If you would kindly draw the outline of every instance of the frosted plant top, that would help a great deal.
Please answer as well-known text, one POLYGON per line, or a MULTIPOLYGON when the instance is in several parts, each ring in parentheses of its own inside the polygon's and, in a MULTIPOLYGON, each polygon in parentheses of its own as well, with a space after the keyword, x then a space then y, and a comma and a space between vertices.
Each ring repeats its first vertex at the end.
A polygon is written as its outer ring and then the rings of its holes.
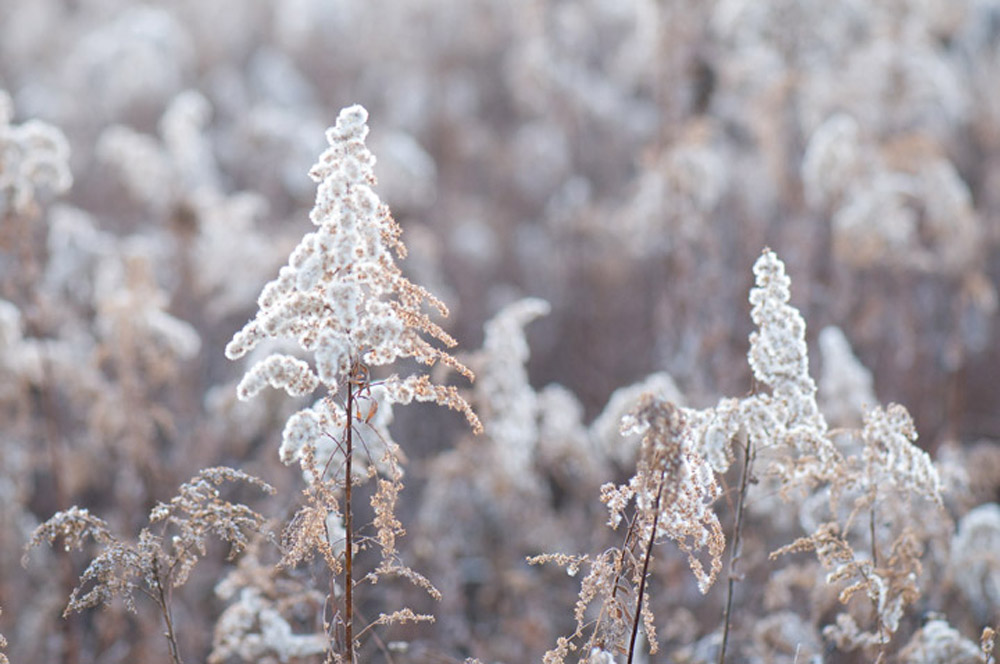
POLYGON ((771 387, 775 397, 784 403, 793 416, 792 420, 815 427, 822 432, 827 427, 815 401, 816 385, 809 373, 808 351, 805 338, 806 324, 799 310, 789 304, 791 280, 786 272, 784 264, 771 249, 765 249, 753 267, 756 284, 750 293, 751 317, 758 329, 750 335, 749 363, 757 380, 771 387))
MULTIPOLYGON (((326 130, 326 137, 329 145, 309 171, 310 177, 320 185, 317 191, 316 201, 310 217, 314 224, 322 225, 332 212, 343 212, 337 204, 343 202, 344 197, 353 194, 351 185, 374 185, 376 180, 374 173, 375 157, 364 144, 370 129, 367 124, 368 112, 363 106, 353 105, 341 111, 334 126, 326 130)), ((366 191, 362 193, 374 196, 374 192, 366 191)))
MULTIPOLYGON (((321 385, 332 395, 356 372, 367 374, 367 368, 392 364, 398 358, 412 358, 427 366, 440 362, 471 379, 471 371, 445 351, 433 345, 434 340, 450 348, 456 342, 424 312, 427 307, 447 317, 446 306, 425 289, 407 279, 395 263, 394 256, 405 257, 400 228, 372 188, 376 181, 373 169, 376 160, 364 143, 368 133, 367 111, 359 104, 341 110, 335 125, 325 132, 329 144, 309 173, 318 184, 315 205, 309 217, 318 228, 305 234, 276 278, 265 286, 258 299, 259 311, 227 345, 226 354, 231 359, 242 357, 268 338, 290 340, 312 355, 312 362, 277 352, 255 362, 239 384, 238 397, 247 400, 269 385, 297 397, 309 394, 321 385)), ((432 401, 463 412, 477 432, 481 424, 454 388, 431 385, 427 376, 416 374, 403 379, 393 376, 382 381, 384 402, 432 401)))
MULTIPOLYGON (((320 228, 304 236, 275 280, 266 285, 258 299, 259 312, 227 346, 227 356, 235 360, 266 338, 291 338, 304 350, 315 352, 319 380, 299 380, 300 387, 322 382, 332 388, 362 354, 367 364, 387 364, 410 349, 405 314, 420 315, 416 310, 424 300, 437 301, 404 279, 395 265, 389 249, 402 253, 398 227, 371 187, 375 182, 373 167, 376 160, 365 145, 367 110, 357 104, 341 111, 336 123, 326 134, 330 144, 310 171, 310 175, 319 185, 310 218, 320 228), (393 305, 390 295, 402 300, 393 305)), ((270 384, 287 389, 287 381, 275 378, 270 384)), ((295 364, 296 374, 304 370, 303 364, 295 364)), ((282 362, 284 370, 292 366, 291 362, 282 362)))

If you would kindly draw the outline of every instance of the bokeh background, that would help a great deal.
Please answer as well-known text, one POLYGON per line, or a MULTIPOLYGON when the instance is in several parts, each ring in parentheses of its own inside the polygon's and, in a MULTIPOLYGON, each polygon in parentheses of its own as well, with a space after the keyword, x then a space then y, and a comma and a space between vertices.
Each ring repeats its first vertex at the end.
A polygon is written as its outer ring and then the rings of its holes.
MULTIPOLYGON (((437 294, 453 309, 446 326, 487 382, 468 391, 487 423, 487 436, 473 441, 453 414, 420 407, 397 411, 393 434, 409 455, 405 517, 414 564, 447 592, 436 625, 394 635, 412 645, 397 661, 535 661, 572 622, 573 579, 522 563, 528 553, 601 550, 599 483, 628 477, 628 455, 616 451, 614 390, 646 380, 699 408, 752 390, 747 362, 751 265, 766 245, 778 252, 793 280, 792 301, 807 319, 812 364, 828 406, 844 426, 857 425, 863 406, 897 401, 911 410, 923 446, 965 473, 949 513, 957 521, 974 506, 997 501, 1000 478, 1000 344, 996 290, 1000 272, 1000 3, 995 0, 577 0, 258 1, 0 0, 0 175, 0 623, 12 661, 167 661, 153 613, 132 616, 114 608, 63 620, 58 617, 85 559, 37 551, 25 571, 20 550, 35 525, 72 504, 89 507, 126 533, 135 533, 151 506, 200 468, 225 462, 258 474, 281 490, 263 509, 279 521, 293 512, 302 480, 276 459, 283 419, 301 405, 277 393, 248 405, 234 401, 241 367, 224 359, 222 347, 256 309, 255 298, 306 231, 315 189, 307 175, 340 108, 358 102, 368 108, 380 193, 405 231, 407 276, 437 294), (839 393, 836 373, 854 361, 871 370, 839 393), (482 480, 492 461, 521 449, 515 470, 482 480), (491 344, 483 325, 504 310, 491 344)), ((698 596, 681 556, 664 551, 661 563, 674 591, 660 596, 674 653, 716 630, 721 595, 698 596)), ((1000 564, 994 557, 972 599, 941 572, 925 611, 944 611, 968 638, 1000 615, 1000 564)), ((202 661, 212 649, 212 626, 226 605, 211 589, 229 568, 218 551, 186 592, 178 618, 191 661, 202 661)), ((767 616, 750 608, 741 626, 747 661, 784 661, 758 632, 767 616)), ((372 610, 406 595, 379 589, 372 610)), ((821 626, 825 613, 815 609, 801 629, 821 626)), ((323 587, 306 569, 295 582, 323 587)), ((308 632, 308 610, 295 625, 308 632)))

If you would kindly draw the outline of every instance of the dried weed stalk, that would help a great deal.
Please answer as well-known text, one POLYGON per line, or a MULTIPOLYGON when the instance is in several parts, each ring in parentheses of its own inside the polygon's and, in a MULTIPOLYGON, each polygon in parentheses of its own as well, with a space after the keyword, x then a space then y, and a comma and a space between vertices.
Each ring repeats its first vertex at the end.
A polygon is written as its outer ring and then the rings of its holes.
POLYGON ((905 609, 919 597, 920 558, 927 533, 911 528, 879 524, 905 524, 918 500, 942 507, 941 482, 929 456, 915 445, 916 433, 908 411, 896 404, 869 410, 860 431, 830 430, 816 402, 816 385, 809 372, 804 319, 789 303, 791 282, 780 259, 766 249, 754 266, 756 283, 750 294, 751 316, 758 329, 751 335, 748 357, 757 389, 743 399, 722 399, 716 407, 702 410, 679 408, 649 393, 642 396, 634 410, 623 418, 622 433, 643 433, 635 476, 624 486, 605 485, 601 498, 611 512, 610 526, 618 527, 629 504, 636 502, 624 545, 596 557, 540 556, 535 561, 553 561, 574 568, 588 565, 576 611, 577 631, 547 654, 547 662, 562 663, 591 622, 586 608, 599 597, 602 604, 587 649, 625 653, 632 662, 639 622, 643 621, 652 653, 657 648, 645 591, 653 544, 662 537, 674 539, 687 554, 700 590, 704 593, 719 574, 725 541, 712 503, 721 495, 715 476, 726 472, 734 459, 733 442, 739 442, 744 453, 734 521, 729 578, 717 660, 724 663, 732 615, 746 499, 763 491, 791 500, 826 502, 825 516, 812 533, 776 550, 771 557, 799 551, 814 551, 828 573, 824 582, 840 586, 839 600, 847 605, 856 594, 870 599, 870 610, 861 614, 875 625, 870 633, 858 626, 858 609, 838 615, 837 624, 828 626, 823 635, 844 650, 863 648, 884 658, 905 609), (705 548, 711 557, 708 572, 695 554, 705 548), (751 482, 753 464, 764 464, 760 481, 751 482))
POLYGON ((0 88, 0 250, 17 260, 0 262, 0 294, 9 298, 19 293, 31 293, 39 274, 40 265, 33 237, 43 210, 39 202, 53 194, 61 194, 69 189, 73 181, 69 166, 69 141, 60 129, 40 120, 30 120, 18 125, 13 124, 14 110, 12 98, 5 89, 0 88))
MULTIPOLYGON (((372 626, 354 632, 354 588, 360 580, 376 581, 386 575, 402 576, 437 595, 430 583, 399 561, 394 540, 404 531, 394 516, 395 501, 401 486, 400 450, 387 431, 392 405, 420 401, 437 403, 463 413, 475 432, 483 428, 471 408, 454 387, 434 384, 426 373, 376 379, 371 370, 408 357, 428 367, 440 362, 471 380, 472 371, 432 341, 452 347, 456 343, 424 310, 426 305, 443 317, 449 312, 441 301, 403 276, 394 259, 407 255, 398 224, 373 190, 375 158, 365 145, 368 113, 357 105, 342 110, 335 126, 327 131, 329 146, 309 173, 319 185, 311 220, 319 229, 304 236, 275 280, 269 283, 258 298, 259 311, 225 348, 229 359, 240 358, 266 339, 292 340, 313 356, 313 366, 295 356, 274 352, 249 369, 237 388, 240 399, 250 399, 267 385, 284 389, 292 396, 306 396, 322 385, 326 395, 312 407, 296 412, 286 424, 279 456, 286 463, 299 462, 306 478, 305 504, 285 530, 285 565, 293 565, 319 552, 332 573, 329 596, 331 609, 337 605, 336 576, 343 575, 342 611, 335 610, 327 628, 331 636, 330 658, 354 663, 357 638, 372 626), (352 499, 354 484, 379 476, 374 501, 376 537, 359 539, 352 499), (380 567, 364 576, 354 569, 355 553, 369 544, 376 544, 382 555, 380 567)), ((375 624, 431 618, 398 611, 376 619, 375 624)))
POLYGON ((629 663, 633 662, 641 622, 652 653, 657 651, 656 631, 647 588, 654 545, 666 539, 674 540, 686 554, 701 591, 706 592, 721 570, 725 540, 720 523, 711 506, 721 492, 710 467, 687 435, 682 411, 669 402, 646 393, 632 412, 623 419, 623 433, 640 433, 642 440, 635 475, 624 485, 605 484, 600 496, 610 512, 609 525, 616 529, 624 520, 627 524, 625 540, 621 548, 612 549, 594 558, 557 555, 545 555, 532 558, 532 562, 553 562, 567 566, 572 574, 584 563, 590 569, 583 580, 575 612, 577 627, 573 635, 558 640, 556 648, 545 654, 545 664, 561 664, 589 629, 585 652, 625 653, 629 663), (598 618, 591 620, 588 616, 589 605, 600 599, 598 618), (706 548, 709 555, 708 571, 696 554, 706 548))
POLYGON ((905 607, 914 603, 920 596, 918 582, 922 569, 920 561, 925 537, 917 529, 906 526, 893 531, 879 525, 886 515, 889 522, 904 522, 913 509, 912 502, 925 500, 938 507, 942 507, 941 482, 929 456, 915 445, 916 435, 911 418, 903 406, 891 404, 885 409, 875 407, 865 415, 864 428, 858 434, 864 443, 860 456, 845 457, 829 488, 832 516, 837 517, 839 504, 846 496, 855 496, 846 517, 821 524, 815 532, 775 551, 771 559, 790 552, 812 550, 827 571, 826 583, 842 585, 838 599, 846 606, 857 592, 870 599, 875 630, 869 633, 859 627, 854 616, 849 613, 839 615, 836 624, 827 627, 823 633, 843 650, 862 648, 877 650, 879 661, 885 658, 889 641, 898 629, 905 607))
MULTIPOLYGON (((745 440, 744 479, 749 463, 764 462, 764 480, 754 487, 741 480, 730 566, 739 558, 742 507, 746 492, 777 491, 785 500, 823 498, 828 502, 827 517, 813 533, 777 550, 773 555, 812 549, 829 572, 825 582, 842 585, 840 600, 845 604, 860 590, 871 600, 875 632, 861 630, 851 613, 839 615, 837 625, 828 627, 824 634, 844 649, 875 648, 883 658, 891 635, 897 631, 904 607, 916 601, 924 533, 901 527, 889 532, 877 526, 883 513, 900 517, 890 521, 904 523, 914 500, 926 500, 941 507, 941 483, 928 455, 915 445, 916 433, 908 412, 897 404, 869 410, 862 431, 830 430, 816 402, 816 385, 809 372, 804 319, 790 303, 790 283, 783 264, 771 250, 765 250, 754 266, 756 284, 750 294, 752 318, 758 329, 750 337, 749 361, 757 385, 765 390, 742 399, 723 399, 716 408, 703 411, 686 411, 703 454, 712 461, 715 472, 724 472, 732 459, 731 442, 745 440), (840 508, 849 497, 853 499, 845 515, 840 508), (864 443, 856 453, 855 439, 864 443)), ((734 574, 731 569, 719 663, 724 661, 730 624, 734 574)))
POLYGON ((179 494, 168 503, 159 503, 149 514, 149 527, 141 529, 137 541, 124 541, 113 535, 107 522, 76 506, 58 513, 34 530, 22 562, 27 566, 29 549, 62 538, 65 551, 83 548, 87 539, 91 539, 103 549, 89 564, 71 595, 63 616, 111 602, 116 597, 121 598, 130 612, 137 612, 134 598, 137 591, 149 597, 159 608, 164 624, 172 663, 181 664, 171 606, 173 590, 185 583, 198 560, 207 554, 207 540, 211 534, 230 545, 230 560, 248 545, 248 534, 260 530, 265 518, 245 505, 224 500, 218 487, 224 482, 245 482, 269 493, 274 492, 270 485, 241 471, 223 467, 204 469, 180 487, 179 494))

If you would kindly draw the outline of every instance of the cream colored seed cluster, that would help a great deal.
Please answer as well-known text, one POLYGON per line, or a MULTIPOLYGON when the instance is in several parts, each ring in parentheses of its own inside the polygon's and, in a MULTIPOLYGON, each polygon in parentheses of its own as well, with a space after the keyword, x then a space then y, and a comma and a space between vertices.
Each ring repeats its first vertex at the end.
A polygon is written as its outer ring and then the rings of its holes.
POLYGON ((911 417, 905 408, 897 404, 891 404, 886 408, 875 407, 866 414, 863 434, 866 444, 863 453, 871 484, 880 486, 893 485, 904 491, 931 499, 940 505, 942 501, 942 483, 929 455, 915 444, 917 434, 911 417))
POLYGON ((828 435, 828 426, 816 403, 817 386, 809 373, 808 350, 805 339, 806 325, 801 313, 790 305, 790 279, 786 273, 784 264, 773 251, 766 249, 753 266, 756 283, 750 294, 751 316, 758 329, 750 335, 749 363, 757 381, 770 387, 770 394, 758 394, 739 402, 740 418, 745 424, 748 436, 757 448, 786 447, 800 460, 794 463, 777 462, 780 473, 791 483, 831 476, 842 459, 828 435))
POLYGON ((532 459, 539 434, 538 409, 538 396, 531 386, 525 366, 530 353, 523 328, 531 321, 550 312, 550 305, 546 301, 536 298, 527 298, 510 304, 485 325, 484 350, 477 370, 478 376, 477 386, 480 393, 488 396, 488 402, 480 411, 490 438, 502 451, 501 463, 508 477, 515 481, 534 481, 530 473, 532 459))
POLYGON ((818 339, 822 360, 822 371, 819 381, 819 394, 823 412, 831 425, 845 427, 858 425, 865 410, 877 402, 872 374, 856 357, 844 332, 839 327, 829 326, 820 331, 818 339))
POLYGON ((688 556, 688 561, 702 594, 706 592, 721 570, 721 557, 726 543, 720 522, 711 505, 722 494, 712 468, 701 454, 696 440, 691 437, 682 410, 650 393, 641 397, 637 406, 622 421, 622 433, 644 432, 636 473, 627 484, 615 488, 613 484, 602 487, 602 499, 608 506, 612 527, 621 522, 623 511, 633 497, 638 512, 643 515, 643 528, 650 528, 654 522, 657 530, 643 537, 668 538, 674 540, 688 556), (706 549, 709 555, 708 571, 696 555, 706 549))
POLYGON ((299 396, 308 394, 316 388, 318 381, 307 363, 291 356, 279 354, 272 354, 254 366, 244 377, 239 384, 237 391, 239 398, 245 400, 251 398, 259 392, 267 385, 280 389, 285 389, 290 395, 299 396))
POLYGON ((20 125, 12 125, 13 105, 10 96, 0 88, 0 217, 9 209, 18 214, 29 213, 37 209, 36 197, 39 190, 61 193, 69 189, 72 179, 69 167, 69 145, 62 131, 51 125, 37 120, 31 120, 20 125))
POLYGON ((319 228, 303 236, 276 278, 265 286, 258 299, 259 310, 226 347, 227 358, 239 359, 267 339, 291 340, 312 356, 311 363, 285 354, 271 354, 253 365, 238 385, 238 398, 247 400, 269 385, 293 396, 307 396, 322 384, 327 396, 290 417, 284 431, 279 455, 284 463, 301 462, 310 484, 321 479, 307 461, 309 456, 333 473, 343 464, 343 450, 332 432, 343 432, 350 418, 365 421, 358 435, 361 450, 352 471, 364 475, 380 467, 395 454, 388 427, 392 419, 392 404, 428 400, 462 412, 476 432, 482 428, 474 413, 455 388, 433 385, 427 376, 388 377, 379 384, 367 384, 370 369, 408 357, 428 366, 439 361, 471 379, 473 374, 455 358, 431 344, 435 340, 449 347, 456 342, 424 312, 426 306, 446 317, 448 309, 428 291, 404 278, 392 255, 405 256, 399 227, 373 190, 375 158, 364 143, 368 133, 367 110, 357 105, 344 109, 326 134, 329 144, 309 173, 318 184, 316 200, 309 219, 319 228), (348 414, 332 398, 347 381, 351 381, 356 410, 348 414))
POLYGON ((296 634, 273 601, 266 597, 256 588, 249 587, 242 589, 236 602, 229 606, 220 617, 216 627, 212 654, 208 661, 212 664, 228 661, 232 658, 238 658, 243 661, 264 661, 276 658, 282 662, 291 658, 315 656, 324 653, 327 641, 322 634, 296 634))
POLYGON ((272 386, 282 387, 295 396, 308 392, 320 382, 334 392, 354 359, 362 359, 369 365, 389 364, 413 346, 397 308, 382 299, 400 292, 402 278, 383 239, 397 235, 387 208, 373 191, 375 158, 365 146, 367 111, 358 105, 342 110, 335 126, 326 132, 330 145, 310 171, 310 176, 319 183, 316 202, 309 218, 320 228, 304 236, 291 255, 288 263, 260 294, 258 315, 243 328, 227 346, 227 356, 236 360, 267 338, 292 338, 305 350, 315 352, 315 373, 312 380, 299 365, 284 362, 279 366, 251 370, 246 380, 251 382, 239 392, 241 398, 250 398, 261 385, 261 378, 267 376, 272 386), (288 377, 269 379, 278 368, 290 370, 288 377))
POLYGON ((805 338, 806 323, 798 310, 789 305, 791 280, 786 274, 784 265, 772 251, 766 250, 756 262, 753 269, 756 279, 756 287, 750 292, 751 316, 758 329, 750 338, 749 363, 757 380, 771 386, 774 396, 784 401, 791 411, 791 421, 813 424, 822 429, 826 428, 815 400, 816 386, 809 373, 807 349, 805 338))

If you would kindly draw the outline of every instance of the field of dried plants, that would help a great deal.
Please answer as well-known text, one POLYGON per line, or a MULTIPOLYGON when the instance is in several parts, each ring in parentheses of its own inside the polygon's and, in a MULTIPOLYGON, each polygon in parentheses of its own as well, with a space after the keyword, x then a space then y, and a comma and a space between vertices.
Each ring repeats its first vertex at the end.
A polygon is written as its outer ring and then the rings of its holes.
POLYGON ((993 664, 1000 623, 1000 0, 463 0, 212 0, 0 0, 0 663, 162 663, 617 664, 993 664))

